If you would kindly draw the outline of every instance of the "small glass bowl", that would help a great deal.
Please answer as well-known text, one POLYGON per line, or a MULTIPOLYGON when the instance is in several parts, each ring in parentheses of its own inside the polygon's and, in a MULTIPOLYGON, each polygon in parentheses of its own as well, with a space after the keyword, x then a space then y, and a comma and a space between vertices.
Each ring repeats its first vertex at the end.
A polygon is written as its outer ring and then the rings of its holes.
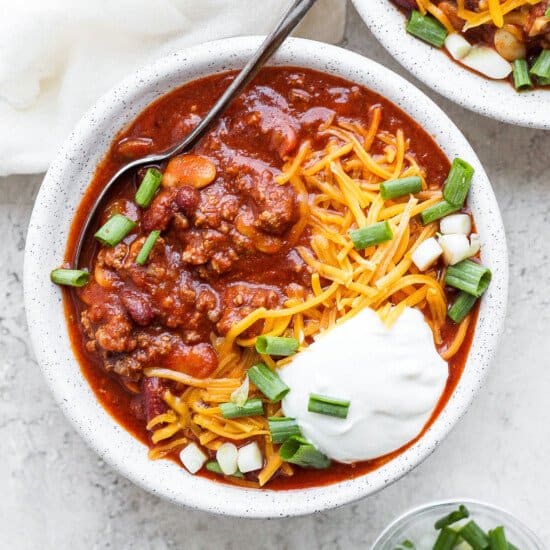
POLYGON ((470 518, 476 521, 483 529, 488 530, 500 525, 504 526, 508 541, 521 550, 545 550, 543 544, 535 534, 515 517, 508 512, 489 504, 480 501, 469 499, 454 499, 450 500, 432 502, 413 509, 397 518, 385 529, 372 546, 372 550, 394 550, 399 544, 408 539, 415 543, 417 550, 431 550, 437 537, 437 532, 434 528, 434 523, 440 518, 457 509, 458 505, 464 504, 470 512, 470 518))

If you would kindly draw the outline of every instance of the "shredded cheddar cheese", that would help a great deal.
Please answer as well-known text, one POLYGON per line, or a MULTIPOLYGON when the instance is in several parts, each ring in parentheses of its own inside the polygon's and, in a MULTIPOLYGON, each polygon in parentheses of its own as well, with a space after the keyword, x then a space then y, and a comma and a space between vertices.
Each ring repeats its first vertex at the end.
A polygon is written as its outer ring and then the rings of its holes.
POLYGON ((464 4, 464 0, 457 0, 457 15, 466 22, 462 30, 464 31, 486 24, 492 24, 500 28, 504 25, 504 18, 507 14, 524 6, 531 6, 539 3, 543 0, 506 0, 502 2, 499 0, 487 0, 488 9, 479 11, 474 11, 466 9, 464 4))
MULTIPOLYGON (((204 447, 214 451, 225 441, 238 442, 253 437, 263 448, 265 461, 257 483, 231 477, 232 482, 247 486, 263 486, 276 475, 293 475, 293 468, 280 459, 277 445, 272 444, 266 416, 223 419, 219 404, 230 401, 232 393, 241 385, 245 371, 260 359, 254 347, 257 339, 243 334, 256 323, 263 323, 262 334, 295 337, 303 349, 323 331, 343 322, 365 307, 373 308, 387 325, 392 325, 407 306, 422 309, 433 332, 436 344, 442 344, 441 329, 446 320, 447 304, 443 286, 443 273, 433 270, 420 274, 412 262, 411 255, 418 246, 437 232, 437 223, 421 226, 414 217, 442 199, 440 188, 431 187, 426 175, 410 151, 410 143, 403 130, 397 129, 395 134, 380 130, 382 108, 376 105, 371 109, 369 126, 364 128, 345 121, 337 124, 333 121, 321 131, 327 137, 324 149, 314 150, 311 141, 303 142, 276 179, 278 184, 293 186, 298 198, 300 219, 290 231, 290 243, 297 243, 307 229, 310 246, 294 246, 312 272, 309 288, 290 291, 282 308, 269 310, 261 306, 233 325, 224 338, 212 336, 212 343, 219 355, 219 367, 210 377, 201 379, 173 370, 158 368, 145 369, 145 376, 169 379, 177 389, 165 392, 164 399, 169 411, 154 418, 146 428, 154 430, 151 457, 158 458, 182 447, 193 437, 204 447), (364 250, 356 250, 348 231, 386 219, 394 232, 391 240, 364 250), (408 176, 420 176, 423 190, 414 196, 384 202, 378 190, 383 180, 408 176), (378 141, 382 148, 372 147, 378 141)), ((465 338, 469 321, 468 317, 458 328, 455 339, 442 355, 447 361, 457 352, 465 338)), ((252 384, 249 397, 261 398, 270 416, 282 415, 279 404, 270 404, 252 384)), ((274 369, 285 366, 292 358, 277 360, 264 355, 261 360, 274 369)), ((418 5, 439 18, 440 14, 428 0, 422 0, 418 5)))

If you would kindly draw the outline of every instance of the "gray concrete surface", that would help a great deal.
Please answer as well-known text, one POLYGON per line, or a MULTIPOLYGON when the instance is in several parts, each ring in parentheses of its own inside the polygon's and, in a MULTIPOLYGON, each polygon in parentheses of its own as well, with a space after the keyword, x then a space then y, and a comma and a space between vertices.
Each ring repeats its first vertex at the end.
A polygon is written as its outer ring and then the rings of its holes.
MULTIPOLYGON (((55 404, 41 376, 29 345, 22 300, 22 266, 26 227, 41 178, 33 176, 3 178, 0 182, 0 513, 0 548, 25 549, 212 549, 238 550, 259 549, 337 549, 368 548, 377 534, 397 514, 426 501, 454 496, 467 496, 491 501, 516 513, 546 540, 550 539, 550 471, 547 463, 550 455, 550 372, 548 367, 550 352, 550 290, 549 253, 550 184, 549 169, 550 133, 512 127, 467 112, 425 89, 462 129, 478 153, 494 185, 507 228, 511 262, 510 302, 505 335, 486 386, 469 412, 435 454, 404 479, 367 500, 316 516, 286 520, 256 521, 222 518, 173 506, 132 485, 106 465, 83 443, 55 404)), ((375 59, 407 77, 404 72, 377 43, 350 6, 345 46, 375 59)))

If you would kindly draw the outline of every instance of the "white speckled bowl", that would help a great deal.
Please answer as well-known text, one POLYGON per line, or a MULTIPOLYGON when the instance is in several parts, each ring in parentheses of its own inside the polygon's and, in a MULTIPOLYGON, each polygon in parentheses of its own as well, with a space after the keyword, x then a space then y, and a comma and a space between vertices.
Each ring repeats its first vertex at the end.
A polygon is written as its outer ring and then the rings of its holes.
POLYGON ((273 59, 272 64, 304 66, 337 75, 369 87, 390 99, 423 125, 451 158, 458 155, 468 160, 476 170, 470 202, 482 240, 482 261, 493 270, 493 281, 483 301, 473 344, 464 374, 456 390, 439 418, 418 442, 400 456, 368 475, 327 487, 288 491, 251 490, 229 486, 191 475, 170 461, 149 461, 145 447, 116 423, 97 401, 80 370, 69 343, 60 290, 49 281, 49 271, 62 262, 71 219, 99 161, 105 153, 116 132, 159 95, 192 79, 216 72, 242 67, 260 42, 259 37, 240 37, 200 45, 165 58, 137 72, 104 96, 82 120, 52 163, 37 198, 27 236, 24 283, 27 317, 34 350, 45 377, 64 412, 99 455, 124 475, 147 490, 180 504, 223 514, 251 517, 285 517, 325 510, 370 495, 403 476, 430 454, 465 412, 484 379, 504 322, 508 280, 507 252, 503 225, 493 191, 479 160, 460 131, 435 104, 411 84, 373 61, 337 47, 299 39, 288 40, 273 59))
POLYGON ((518 93, 508 82, 491 80, 478 75, 455 62, 442 50, 435 48, 407 33, 405 29, 406 18, 390 0, 352 0, 358 12, 372 32, 389 53, 402 65, 416 77, 437 92, 463 107, 495 119, 517 125, 545 129, 550 129, 550 90, 540 89, 518 93))

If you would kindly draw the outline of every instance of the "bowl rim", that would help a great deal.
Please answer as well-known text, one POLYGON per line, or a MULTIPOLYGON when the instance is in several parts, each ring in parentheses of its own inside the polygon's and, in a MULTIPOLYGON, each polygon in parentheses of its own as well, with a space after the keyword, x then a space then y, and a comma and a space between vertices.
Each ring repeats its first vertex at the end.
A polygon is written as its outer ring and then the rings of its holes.
MULTIPOLYGON (((83 118, 56 156, 45 177, 35 203, 28 229, 24 263, 24 299, 31 341, 40 367, 58 404, 89 445, 117 471, 147 491, 182 505, 224 515, 255 518, 271 518, 297 516, 330 509, 373 494, 408 473, 429 455, 463 415, 484 381, 504 323, 508 288, 507 250, 503 224, 494 194, 481 163, 461 132, 433 101, 404 79, 374 61, 338 47, 308 40, 293 38, 286 41, 268 65, 301 66, 333 74, 364 85, 385 96, 431 132, 444 152, 465 155, 476 170, 476 184, 471 193, 471 204, 481 235, 484 262, 493 269, 493 282, 481 305, 475 336, 463 375, 443 411, 422 437, 406 451, 376 470, 360 477, 325 486, 282 491, 242 489, 188 474, 170 461, 150 461, 143 445, 116 423, 96 400, 70 348, 60 291, 44 277, 44 267, 53 268, 64 255, 66 238, 74 209, 90 180, 95 165, 93 145, 97 139, 109 144, 120 125, 110 129, 113 113, 130 112, 133 102, 146 104, 169 89, 161 82, 178 77, 178 86, 198 76, 242 66, 264 37, 246 36, 204 43, 163 58, 135 72, 101 98, 83 118), (484 247, 483 240, 494 239, 494 246, 484 247), (71 189, 78 199, 68 199, 71 189)), ((136 114, 124 114, 130 121, 136 114)))
POLYGON ((387 525, 373 543, 371 550, 384 550, 384 548, 379 546, 390 534, 404 522, 413 518, 422 513, 439 507, 457 505, 463 504, 470 507, 478 507, 498 513, 504 519, 508 522, 513 523, 516 528, 520 530, 535 543, 540 550, 544 548, 537 534, 528 527, 523 521, 506 509, 492 504, 482 500, 471 498, 448 498, 428 502, 420 505, 414 506, 396 517, 387 525))
POLYGON ((515 125, 541 129, 550 129, 550 90, 538 89, 518 93, 508 81, 498 81, 485 78, 463 67, 452 59, 443 51, 433 47, 405 32, 405 17, 390 0, 352 0, 357 12, 382 46, 410 73, 432 89, 460 106, 488 117, 515 125))

